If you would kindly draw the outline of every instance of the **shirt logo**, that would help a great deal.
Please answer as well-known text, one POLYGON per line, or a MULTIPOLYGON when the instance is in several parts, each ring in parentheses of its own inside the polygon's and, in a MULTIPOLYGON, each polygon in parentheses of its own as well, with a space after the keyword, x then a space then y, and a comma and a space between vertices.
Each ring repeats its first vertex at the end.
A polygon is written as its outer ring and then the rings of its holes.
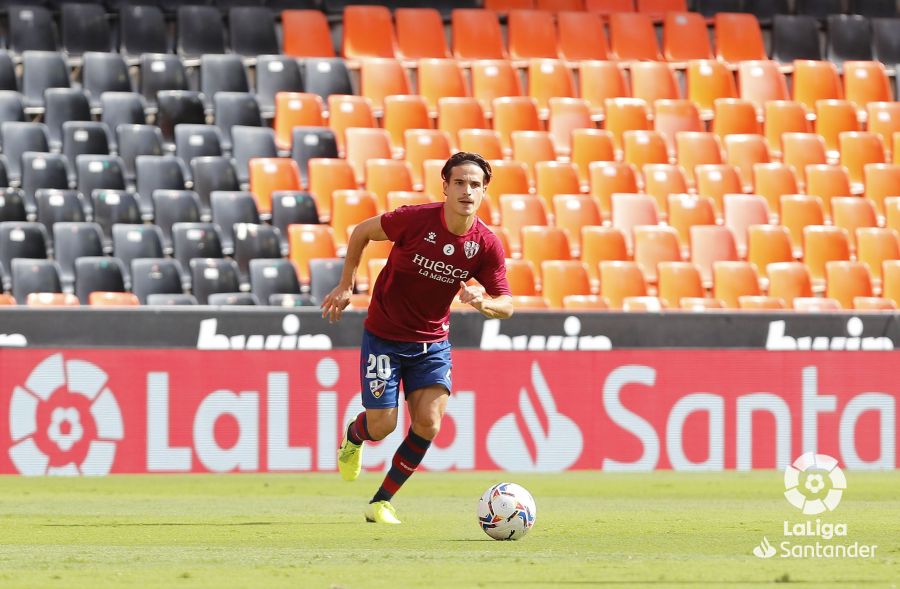
POLYGON ((479 250, 480 246, 477 242, 469 241, 464 242, 464 252, 467 259, 471 259, 476 255, 479 250))
POLYGON ((434 232, 429 232, 427 236, 425 237, 425 241, 434 244, 435 242, 436 237, 436 233, 434 232))
POLYGON ((448 256, 453 254, 455 250, 454 246, 451 244, 446 244, 443 248, 443 253, 448 256))

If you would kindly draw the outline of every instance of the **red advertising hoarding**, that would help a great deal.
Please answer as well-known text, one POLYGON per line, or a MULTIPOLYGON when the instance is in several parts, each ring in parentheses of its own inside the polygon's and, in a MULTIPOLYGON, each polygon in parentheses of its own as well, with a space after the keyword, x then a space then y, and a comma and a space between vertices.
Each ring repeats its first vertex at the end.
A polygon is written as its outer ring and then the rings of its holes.
MULTIPOLYGON (((453 394, 442 430, 422 465, 429 470, 471 470, 550 471, 588 469, 647 471, 657 469, 702 470, 781 468, 802 452, 813 450, 834 456, 849 469, 897 468, 897 385, 895 352, 797 352, 673 350, 586 352, 486 352, 469 349, 454 351, 453 394)), ((333 471, 343 426, 359 411, 358 353, 350 349, 317 352, 141 350, 4 350, 0 350, 0 406, 7 414, 0 422, 0 473, 91 475, 121 473, 333 471)), ((384 470, 409 423, 404 415, 396 432, 383 443, 367 446, 364 467, 384 470)))

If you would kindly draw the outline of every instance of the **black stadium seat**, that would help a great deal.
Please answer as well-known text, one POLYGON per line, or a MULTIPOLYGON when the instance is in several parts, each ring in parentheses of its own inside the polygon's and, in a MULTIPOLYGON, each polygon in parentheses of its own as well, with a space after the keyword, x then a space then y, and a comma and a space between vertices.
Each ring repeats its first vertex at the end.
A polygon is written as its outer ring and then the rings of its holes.
POLYGON ((136 158, 143 155, 160 156, 164 155, 164 142, 160 128, 154 125, 138 124, 124 124, 117 127, 118 145, 118 152, 121 157, 125 179, 132 182, 136 174, 136 158))
POLYGON ((260 223, 260 218, 254 197, 251 193, 239 191, 215 191, 210 196, 212 221, 220 227, 223 251, 227 253, 233 252, 235 239, 234 228, 235 223, 254 224, 260 223))
POLYGON ((130 282, 130 275, 131 261, 138 258, 163 258, 163 238, 161 230, 156 225, 142 224, 115 224, 113 228, 113 255, 122 260, 125 273, 126 283, 130 282))
POLYGON ((84 256, 75 260, 75 277, 74 292, 82 304, 88 304, 90 293, 97 291, 112 292, 125 292, 125 287, 123 265, 120 259, 106 256, 84 256))
POLYGON ((256 73, 256 95, 263 117, 270 118, 274 116, 276 94, 280 92, 302 92, 304 88, 299 65, 295 59, 281 55, 259 55, 257 60, 256 73))
POLYGON ((61 150, 67 161, 72 179, 75 180, 77 157, 84 154, 101 155, 109 155, 110 151, 109 141, 110 131, 105 123, 93 121, 65 121, 62 126, 62 145, 61 150))
POLYGON ((200 90, 204 98, 205 104, 208 110, 212 109, 214 98, 220 92, 249 92, 250 88, 243 62, 239 56, 231 54, 220 55, 216 54, 209 54, 201 56, 200 67, 200 75, 201 81, 200 90))
POLYGON ((237 293, 240 287, 239 276, 239 270, 234 260, 223 258, 195 258, 190 260, 191 280, 191 289, 199 304, 207 304, 209 296, 216 293, 237 293))
POLYGON ((289 260, 278 258, 280 259, 252 259, 249 264, 251 292, 256 295, 262 305, 269 304, 270 296, 276 294, 301 294, 300 285, 293 265, 289 260))
POLYGON ((140 4, 130 2, 121 4, 119 8, 120 40, 122 53, 133 60, 146 53, 166 53, 171 49, 167 36, 167 28, 164 15, 157 6, 153 6, 148 2, 140 4))
POLYGON ((209 156, 194 158, 190 163, 194 189, 200 198, 203 218, 209 218, 211 207, 210 199, 212 192, 220 190, 227 191, 235 191, 240 190, 240 184, 235 167, 230 158, 221 156, 209 156))
POLYGON ((92 109, 99 109, 101 105, 101 98, 104 92, 132 92, 132 87, 127 64, 122 56, 116 53, 88 52, 83 55, 82 77, 84 90, 88 93, 92 109))
POLYGON ((156 107, 158 92, 166 90, 188 90, 188 83, 185 68, 178 56, 164 53, 144 53, 140 59, 140 92, 147 104, 156 107))
POLYGON ((266 127, 244 126, 232 126, 233 155, 239 182, 243 184, 249 183, 249 160, 256 158, 264 158, 277 157, 278 153, 275 141, 275 133, 273 129, 266 127))
POLYGON ((9 180, 16 182, 21 178, 21 162, 22 154, 26 152, 49 152, 49 133, 45 124, 41 123, 21 122, 5 122, 0 125, 0 144, 7 159, 7 165, 9 180))
POLYGON ((265 258, 281 258, 281 241, 280 232, 270 225, 262 224, 238 223, 234 228, 234 251, 233 256, 239 267, 243 281, 248 277, 250 260, 265 258))
POLYGON ((160 189, 181 190, 185 189, 185 182, 183 170, 183 164, 178 157, 170 155, 157 156, 149 155, 141 155, 136 157, 136 190, 143 215, 148 218, 153 218, 153 195, 155 191, 160 189))
POLYGON ((71 86, 68 67, 61 54, 54 51, 25 51, 22 56, 22 83, 21 87, 25 100, 26 111, 37 113, 43 112, 44 104, 44 92, 49 88, 67 88, 71 86))
POLYGON ((34 259, 18 258, 12 261, 10 276, 11 285, 7 285, 7 290, 11 290, 13 296, 19 304, 25 304, 28 294, 38 292, 53 292, 58 293, 62 292, 62 286, 60 281, 58 265, 54 261, 45 259, 34 259))
POLYGON ((191 190, 158 189, 152 192, 152 197, 155 215, 154 222, 162 230, 164 238, 164 250, 171 251, 172 247, 172 227, 175 223, 184 222, 200 222, 200 205, 199 198, 195 192, 191 190))
POLYGON ((37 210, 37 221, 45 226, 48 236, 52 236, 54 224, 61 222, 82 222, 86 220, 86 207, 81 194, 77 190, 41 188, 35 192, 35 198, 37 210))
POLYGON ((35 190, 48 188, 59 189, 69 189, 69 176, 70 176, 66 160, 61 154, 51 153, 26 152, 22 156, 22 169, 21 186, 26 201, 34 201, 35 190))
POLYGON ((206 54, 220 54, 225 53, 225 32, 221 13, 213 7, 209 6, 186 5, 178 7, 177 20, 177 36, 176 49, 179 54, 188 59, 195 59, 206 54))
POLYGON ((60 279, 64 289, 70 289, 75 282, 75 262, 78 258, 86 256, 103 256, 103 242, 102 231, 98 224, 90 222, 58 222, 53 227, 55 251, 55 258, 60 268, 60 279))
POLYGON ((230 8, 228 15, 231 47, 233 52, 238 55, 252 57, 265 54, 276 54, 281 51, 276 32, 274 15, 270 9, 262 6, 250 6, 244 5, 230 8))
POLYGON ((253 94, 240 92, 220 92, 215 95, 215 122, 222 134, 222 147, 227 151, 231 151, 233 143, 232 130, 235 126, 250 127, 263 127, 259 106, 253 94))
POLYGON ((52 13, 47 8, 29 5, 14 5, 9 7, 9 37, 8 41, 10 49, 18 55, 27 51, 56 51, 58 46, 57 39, 57 32, 52 13))
POLYGON ((84 154, 76 156, 76 166, 77 188, 83 195, 93 195, 96 189, 124 190, 126 186, 123 161, 119 156, 90 154, 84 154))
POLYGON ((174 129, 176 125, 185 123, 192 124, 206 124, 206 116, 202 99, 200 93, 193 91, 165 90, 157 93, 157 122, 164 139, 168 143, 174 143, 174 129))
POLYGON ((103 6, 99 4, 77 2, 73 3, 65 2, 60 7, 60 14, 62 49, 71 57, 79 56, 89 51, 107 52, 111 50, 111 33, 110 24, 103 6))
MULTIPOLYGON (((220 234, 217 226, 211 223, 177 223, 172 226, 173 255, 181 264, 184 271, 188 271, 191 258, 222 258, 223 254, 220 234)), ((187 273, 183 278, 184 282, 188 282, 191 276, 187 273)))
POLYGON ((123 190, 97 189, 92 192, 93 219, 103 230, 105 248, 111 249, 112 243, 112 229, 115 224, 138 224, 142 221, 136 195, 132 192, 123 190))
POLYGON ((147 304, 147 295, 152 294, 182 294, 183 290, 181 278, 182 272, 181 266, 178 261, 170 258, 138 258, 131 261, 131 290, 138 298, 141 304, 147 304))
POLYGON ((813 16, 803 15, 775 15, 773 22, 772 37, 772 59, 784 64, 791 64, 798 59, 821 60, 822 55, 819 36, 818 23, 813 16))
POLYGON ((300 171, 302 185, 308 185, 308 163, 311 158, 338 158, 338 150, 334 131, 327 127, 294 127, 292 131, 292 138, 291 157, 297 164, 300 171))

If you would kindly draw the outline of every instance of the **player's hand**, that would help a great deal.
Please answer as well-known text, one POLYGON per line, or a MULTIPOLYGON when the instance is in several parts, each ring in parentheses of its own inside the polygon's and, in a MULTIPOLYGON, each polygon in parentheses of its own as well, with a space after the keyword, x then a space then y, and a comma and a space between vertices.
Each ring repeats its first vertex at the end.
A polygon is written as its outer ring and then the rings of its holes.
POLYGON ((461 290, 460 295, 460 301, 465 304, 469 304, 474 308, 480 311, 484 300, 484 290, 476 286, 467 286, 464 281, 460 281, 460 286, 461 290))
POLYGON ((322 318, 328 318, 330 324, 340 320, 344 309, 349 305, 352 292, 352 288, 344 288, 339 285, 332 290, 324 299, 320 306, 322 310, 322 318))

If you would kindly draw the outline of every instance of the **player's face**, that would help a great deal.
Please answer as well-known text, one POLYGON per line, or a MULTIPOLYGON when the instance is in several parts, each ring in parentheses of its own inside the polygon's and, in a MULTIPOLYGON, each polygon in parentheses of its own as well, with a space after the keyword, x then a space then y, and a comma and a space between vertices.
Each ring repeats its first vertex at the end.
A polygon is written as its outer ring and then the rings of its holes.
POLYGON ((453 212, 463 216, 472 216, 476 213, 484 197, 485 186, 484 181, 484 173, 479 165, 472 163, 464 163, 451 169, 450 178, 444 184, 444 190, 447 204, 453 212))

